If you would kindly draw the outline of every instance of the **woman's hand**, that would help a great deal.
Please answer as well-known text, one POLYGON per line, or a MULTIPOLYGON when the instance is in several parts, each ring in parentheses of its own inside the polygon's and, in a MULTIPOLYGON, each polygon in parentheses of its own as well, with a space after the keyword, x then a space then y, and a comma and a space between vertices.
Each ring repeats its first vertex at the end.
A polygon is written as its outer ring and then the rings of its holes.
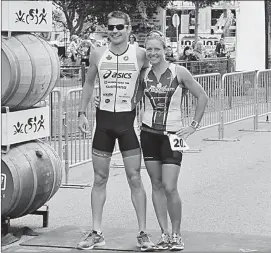
POLYGON ((176 135, 181 138, 185 140, 189 137, 189 135, 193 134, 196 130, 196 129, 190 126, 189 127, 185 127, 176 132, 176 135))

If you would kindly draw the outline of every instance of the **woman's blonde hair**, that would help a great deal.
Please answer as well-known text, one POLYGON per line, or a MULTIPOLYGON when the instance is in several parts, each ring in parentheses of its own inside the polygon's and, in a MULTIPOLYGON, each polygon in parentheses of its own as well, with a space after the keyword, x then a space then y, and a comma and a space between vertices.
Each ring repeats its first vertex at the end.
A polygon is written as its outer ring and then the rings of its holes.
POLYGON ((154 30, 150 32, 147 34, 144 44, 146 48, 146 44, 149 40, 156 39, 162 43, 164 50, 166 47, 166 41, 165 37, 163 33, 157 30, 154 30))

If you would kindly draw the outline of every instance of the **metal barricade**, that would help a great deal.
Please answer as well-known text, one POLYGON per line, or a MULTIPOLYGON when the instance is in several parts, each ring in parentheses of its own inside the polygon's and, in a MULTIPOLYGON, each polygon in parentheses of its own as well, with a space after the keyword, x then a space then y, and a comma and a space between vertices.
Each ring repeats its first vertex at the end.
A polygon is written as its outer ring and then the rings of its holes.
POLYGON ((63 159, 63 152, 62 139, 63 135, 62 128, 62 105, 63 107, 62 100, 62 94, 60 90, 56 88, 52 90, 52 91, 49 95, 50 115, 50 120, 51 132, 49 140, 50 145, 57 151, 59 156, 62 161, 63 159))
POLYGON ((271 114, 271 69, 266 69, 268 70, 262 70, 257 72, 257 78, 256 76, 257 84, 256 105, 257 107, 255 123, 255 129, 258 130, 259 117, 262 116, 266 116, 266 121, 264 122, 270 122, 269 119, 269 114, 271 114))
POLYGON ((81 132, 78 127, 78 119, 77 115, 79 108, 80 97, 82 92, 82 88, 78 88, 76 89, 72 89, 68 91, 65 100, 64 126, 65 138, 65 158, 64 156, 65 164, 65 180, 66 184, 68 183, 69 173, 69 168, 91 161, 91 144, 92 134, 94 123, 94 115, 93 106, 91 102, 87 109, 86 113, 89 120, 90 126, 90 131, 87 135, 81 132))

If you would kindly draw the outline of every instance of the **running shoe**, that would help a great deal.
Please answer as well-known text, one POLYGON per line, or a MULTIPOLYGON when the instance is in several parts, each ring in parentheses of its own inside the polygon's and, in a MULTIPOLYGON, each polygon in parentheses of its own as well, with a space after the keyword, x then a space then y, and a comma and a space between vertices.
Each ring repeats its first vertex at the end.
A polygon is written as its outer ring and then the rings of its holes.
POLYGON ((156 249, 161 250, 165 250, 169 248, 170 242, 170 236, 168 234, 164 233, 163 232, 157 244, 155 245, 156 249))
POLYGON ((151 252, 155 250, 155 244, 150 240, 150 236, 144 232, 142 230, 139 235, 137 237, 137 247, 142 249, 140 250, 143 252, 151 252))
POLYGON ((92 231, 91 231, 84 240, 78 243, 77 245, 77 249, 86 250, 90 250, 94 248, 103 246, 105 245, 105 241, 104 237, 102 233, 95 233, 92 231))
POLYGON ((179 251, 184 249, 184 243, 182 239, 181 235, 177 234, 173 234, 170 242, 170 248, 169 246, 170 251, 179 251))

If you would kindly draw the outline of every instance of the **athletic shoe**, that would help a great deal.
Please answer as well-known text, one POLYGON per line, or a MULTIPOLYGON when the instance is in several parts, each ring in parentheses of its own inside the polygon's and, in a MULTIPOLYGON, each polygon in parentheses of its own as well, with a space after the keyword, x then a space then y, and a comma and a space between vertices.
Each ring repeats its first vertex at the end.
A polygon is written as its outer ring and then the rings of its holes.
POLYGON ((96 233, 92 231, 92 232, 89 233, 85 239, 77 244, 77 249, 88 250, 90 250, 94 248, 103 246, 105 245, 105 241, 104 237, 102 233, 96 233))
POLYGON ((141 231, 139 235, 137 237, 137 247, 142 249, 140 250, 143 252, 150 252, 155 250, 155 245, 152 241, 151 243, 150 237, 149 235, 142 231, 141 231))
POLYGON ((177 234, 173 234, 170 242, 170 251, 179 251, 184 249, 184 243, 182 239, 181 235, 177 234))
POLYGON ((162 234, 157 244, 155 245, 156 249, 161 250, 165 250, 169 248, 170 242, 170 236, 168 234, 162 233, 162 234))

